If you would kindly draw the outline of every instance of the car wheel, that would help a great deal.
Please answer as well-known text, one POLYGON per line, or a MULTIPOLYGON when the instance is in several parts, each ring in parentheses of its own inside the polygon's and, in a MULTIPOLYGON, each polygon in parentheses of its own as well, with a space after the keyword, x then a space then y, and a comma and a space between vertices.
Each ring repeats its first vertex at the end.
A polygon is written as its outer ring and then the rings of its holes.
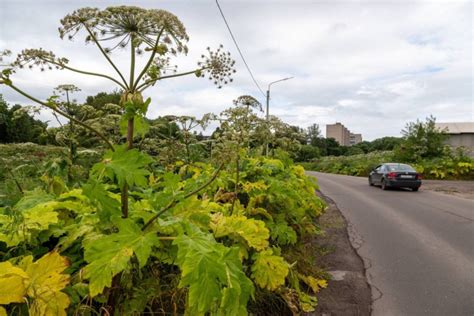
POLYGON ((387 190, 388 188, 386 184, 384 179, 382 179, 381 182, 381 189, 383 190, 387 190))
POLYGON ((416 192, 420 189, 417 187, 416 188, 412 188, 412 191, 416 192))
POLYGON ((368 182, 370 186, 374 186, 374 182, 373 184, 372 180, 370 176, 368 178, 368 182))

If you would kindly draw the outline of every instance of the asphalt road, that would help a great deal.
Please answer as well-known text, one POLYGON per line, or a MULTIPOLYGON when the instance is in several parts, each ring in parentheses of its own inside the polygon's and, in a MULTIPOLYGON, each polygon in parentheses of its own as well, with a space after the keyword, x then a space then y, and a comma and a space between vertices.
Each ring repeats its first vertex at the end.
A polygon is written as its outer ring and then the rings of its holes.
POLYGON ((372 286, 373 304, 373 315, 444 315, 448 316, 461 315, 474 315, 474 201, 431 191, 423 191, 423 185, 418 193, 401 189, 384 191, 377 187, 370 187, 366 178, 310 172, 307 173, 317 177, 322 192, 334 201, 349 223, 349 233, 352 244, 364 260, 368 279, 372 286))

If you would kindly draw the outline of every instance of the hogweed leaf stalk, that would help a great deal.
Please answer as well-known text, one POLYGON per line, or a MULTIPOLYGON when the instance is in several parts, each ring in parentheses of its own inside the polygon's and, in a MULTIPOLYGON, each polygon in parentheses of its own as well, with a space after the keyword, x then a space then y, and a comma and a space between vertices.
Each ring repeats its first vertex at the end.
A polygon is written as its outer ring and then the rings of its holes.
POLYGON ((42 48, 37 49, 26 49, 22 50, 20 54, 17 55, 17 59, 10 65, 17 69, 21 69, 28 68, 28 69, 39 68, 42 72, 47 70, 51 70, 55 69, 60 70, 66 69, 70 71, 86 75, 95 76, 105 78, 115 83, 122 89, 126 89, 128 87, 116 79, 110 76, 104 74, 75 68, 68 65, 69 61, 67 58, 62 57, 58 57, 51 51, 47 51, 42 48))

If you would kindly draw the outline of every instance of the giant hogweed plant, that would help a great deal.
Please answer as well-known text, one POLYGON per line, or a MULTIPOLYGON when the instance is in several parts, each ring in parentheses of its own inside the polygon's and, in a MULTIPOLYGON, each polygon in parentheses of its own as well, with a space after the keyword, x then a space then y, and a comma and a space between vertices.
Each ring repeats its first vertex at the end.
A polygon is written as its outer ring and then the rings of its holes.
MULTIPOLYGON (((29 192, 14 206, 0 208, 0 248, 4 269, 0 274, 0 310, 13 314, 48 315, 104 313, 130 315, 150 312, 195 315, 245 315, 252 301, 265 293, 271 293, 287 303, 289 309, 295 314, 313 310, 317 302, 315 294, 326 285, 325 281, 299 268, 299 263, 286 254, 303 238, 318 231, 313 220, 322 213, 324 205, 314 194, 315 185, 304 173, 303 169, 276 159, 240 157, 239 195, 235 194, 235 167, 225 162, 235 160, 233 150, 217 168, 209 164, 195 162, 191 165, 178 162, 169 170, 150 168, 152 158, 137 150, 120 146, 107 152, 103 160, 92 168, 87 182, 72 190, 65 187, 48 187, 29 192), (120 186, 126 182, 131 184, 130 217, 122 218, 120 208, 120 186), (35 276, 33 267, 47 263, 50 267, 47 275, 54 284, 35 276)), ((241 139, 244 149, 250 138, 240 136, 238 124, 249 124, 246 111, 243 119, 225 120, 230 126, 221 140, 223 148, 235 148, 234 139, 241 139)))
POLYGON ((257 125, 261 122, 253 110, 256 109, 261 109, 261 103, 251 96, 247 95, 243 95, 233 101, 234 106, 226 110, 221 113, 221 120, 222 122, 220 128, 221 130, 220 141, 217 148, 221 150, 221 156, 223 149, 231 152, 235 163, 235 170, 234 193, 232 201, 232 210, 238 196, 240 188, 240 180, 241 158, 249 154, 250 144, 251 139, 255 136, 255 130, 257 125))
MULTIPOLYGON (((175 67, 171 67, 171 58, 180 54, 187 54, 188 50, 186 44, 189 38, 184 26, 176 16, 164 10, 147 9, 131 6, 116 6, 101 10, 94 8, 81 8, 66 16, 60 21, 59 34, 62 39, 66 38, 72 40, 85 33, 85 42, 90 43, 98 49, 105 60, 114 70, 115 76, 105 74, 89 70, 79 69, 70 65, 68 58, 56 56, 52 51, 42 49, 24 49, 12 64, 1 72, 0 83, 6 85, 29 99, 46 107, 95 133, 114 151, 114 146, 106 137, 95 128, 83 123, 59 108, 53 99, 45 102, 33 97, 15 84, 12 75, 20 68, 38 68, 42 71, 57 69, 70 71, 90 76, 101 77, 114 83, 123 93, 120 104, 124 111, 121 122, 129 150, 133 148, 134 134, 145 134, 147 127, 145 117, 151 100, 142 98, 145 90, 153 86, 159 81, 189 75, 208 78, 219 87, 230 82, 234 63, 229 54, 219 49, 212 51, 209 47, 195 69, 183 72, 177 72, 175 67), (110 54, 117 49, 129 49, 130 67, 127 71, 121 70, 110 54), (138 67, 137 56, 148 55, 147 60, 142 68, 138 67)), ((128 218, 128 183, 124 183, 122 188, 122 216, 128 218)), ((8 50, 1 55, 10 54, 8 50)))
POLYGON ((154 170, 149 168, 152 159, 144 153, 122 146, 106 153, 104 160, 92 168, 89 181, 72 191, 66 188, 29 191, 15 206, 0 208, 0 250, 5 268, 0 271, 0 310, 14 314, 46 315, 87 314, 93 311, 129 315, 152 311, 192 315, 246 315, 248 305, 257 292, 270 292, 286 301, 295 314, 313 309, 317 299, 303 288, 309 288, 316 294, 326 281, 300 272, 297 262, 287 261, 285 254, 289 247, 294 247, 301 238, 318 230, 313 221, 323 211, 324 205, 314 194, 315 185, 304 173, 303 169, 274 159, 262 158, 244 158, 241 165, 240 192, 237 202, 233 198, 233 168, 215 167, 202 163, 194 163, 192 168, 178 163, 173 171, 154 170), (130 217, 121 217, 119 186, 125 182, 131 183, 130 217), (51 266, 45 280, 35 277, 35 264, 51 266), (57 279, 57 283, 47 283, 57 279))
MULTIPOLYGON (((172 155, 174 159, 173 163, 180 160, 189 165, 194 161, 199 160, 198 158, 204 154, 205 142, 197 138, 197 129, 204 131, 212 121, 216 119, 215 115, 208 113, 199 118, 192 116, 167 116, 166 118, 171 124, 175 124, 177 128, 175 135, 170 135, 170 137, 161 134, 162 137, 169 147, 174 147, 178 150, 172 155)), ((171 156, 166 154, 163 156, 171 156)))
MULTIPOLYGON (((13 84, 12 77, 15 69, 8 68, 2 72, 1 82, 38 103, 50 108, 104 139, 110 148, 102 160, 91 169, 88 181, 71 190, 64 186, 39 188, 24 195, 16 205, 0 208, 0 248, 2 259, 0 274, 0 314, 60 315, 101 313, 130 315, 151 312, 196 315, 246 315, 248 303, 257 295, 255 290, 271 292, 285 300, 294 313, 313 310, 317 299, 302 288, 310 288, 315 294, 326 282, 297 270, 298 264, 285 259, 285 248, 296 244, 299 238, 317 231, 312 221, 322 212, 324 206, 314 194, 315 185, 304 174, 303 169, 272 159, 244 157, 237 167, 240 179, 233 180, 234 168, 226 168, 225 154, 216 168, 209 164, 197 163, 192 166, 177 164, 174 169, 152 169, 152 158, 132 147, 134 133, 144 133, 143 118, 150 101, 143 101, 142 92, 157 81, 179 75, 164 75, 157 61, 165 48, 158 39, 166 33, 171 37, 171 54, 186 50, 177 44, 178 32, 172 36, 168 29, 181 29, 174 19, 161 25, 164 32, 157 34, 156 46, 150 47, 147 37, 136 37, 134 45, 131 33, 125 36, 112 21, 123 23, 131 21, 148 29, 153 18, 165 13, 126 7, 99 10, 91 9, 78 10, 63 20, 62 35, 73 37, 84 28, 89 35, 86 39, 97 46, 118 73, 118 78, 88 72, 84 74, 103 77, 123 86, 122 106, 128 144, 116 147, 96 129, 62 111, 53 98, 45 102, 31 96, 13 84), (118 47, 132 45, 131 56, 137 54, 140 47, 158 57, 149 59, 149 70, 131 81, 124 80, 101 44, 103 40, 120 40, 118 47), (141 12, 143 20, 131 18, 141 12), (130 19, 124 19, 123 12, 130 12, 130 19), (37 271, 48 271, 39 277, 37 271), (104 29, 110 26, 111 34, 104 29)), ((31 65, 81 71, 70 67, 66 61, 40 49, 24 51, 14 64, 19 68, 31 65)), ((212 53, 208 60, 197 69, 180 75, 208 73, 220 83, 222 72, 230 69, 214 66, 231 64, 226 53, 212 53)))

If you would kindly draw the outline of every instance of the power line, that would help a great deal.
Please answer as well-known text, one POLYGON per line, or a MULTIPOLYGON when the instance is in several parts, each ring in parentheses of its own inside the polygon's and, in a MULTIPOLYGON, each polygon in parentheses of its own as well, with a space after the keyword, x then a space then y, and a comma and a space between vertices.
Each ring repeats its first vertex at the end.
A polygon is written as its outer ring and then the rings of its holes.
POLYGON ((247 63, 239 46, 228 23, 222 10, 219 4, 218 0, 216 0, 216 3, 222 17, 225 23, 233 41, 245 65, 253 81, 257 87, 260 92, 262 93, 263 97, 266 97, 266 95, 261 88, 257 82, 250 68, 247 63))

